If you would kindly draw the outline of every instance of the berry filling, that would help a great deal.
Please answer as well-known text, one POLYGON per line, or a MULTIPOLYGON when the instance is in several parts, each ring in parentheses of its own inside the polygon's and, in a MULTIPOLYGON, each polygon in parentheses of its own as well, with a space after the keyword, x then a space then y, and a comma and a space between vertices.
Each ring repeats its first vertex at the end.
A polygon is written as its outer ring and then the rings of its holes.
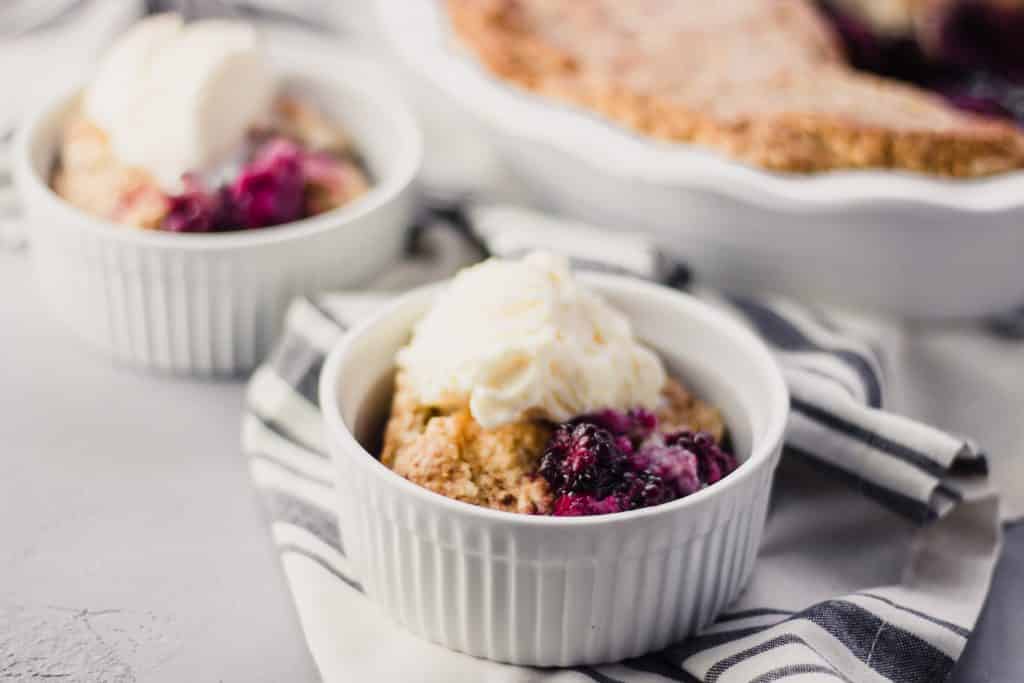
POLYGON ((736 458, 719 447, 712 436, 702 432, 680 431, 665 433, 658 431, 658 420, 654 414, 645 410, 623 412, 606 410, 561 424, 556 427, 540 460, 539 473, 548 483, 555 498, 553 514, 557 516, 577 516, 612 513, 657 505, 684 497, 720 480, 737 468, 736 458))
POLYGON ((833 24, 844 45, 849 62, 856 68, 890 78, 906 81, 941 94, 955 107, 981 115, 1013 120, 1024 126, 1024 9, 975 0, 962 0, 950 4, 950 8, 934 20, 933 37, 926 48, 912 35, 887 36, 875 32, 866 22, 839 9, 827 0, 821 0, 820 5, 833 24))
POLYGON ((327 154, 309 151, 284 137, 276 137, 262 144, 232 181, 217 188, 208 188, 197 176, 186 176, 184 192, 169 197, 170 209, 161 226, 165 230, 180 232, 212 232, 269 227, 302 219, 317 213, 315 206, 311 206, 306 197, 324 189, 337 192, 347 176, 344 165, 327 154))

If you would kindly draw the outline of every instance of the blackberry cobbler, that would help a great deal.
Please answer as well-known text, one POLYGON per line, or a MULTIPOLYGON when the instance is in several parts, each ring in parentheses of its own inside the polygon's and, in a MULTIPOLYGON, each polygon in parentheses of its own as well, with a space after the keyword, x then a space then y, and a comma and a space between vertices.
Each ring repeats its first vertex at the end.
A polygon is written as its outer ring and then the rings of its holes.
POLYGON ((380 461, 417 485, 457 500, 510 512, 564 516, 606 514, 653 506, 685 497, 730 475, 738 461, 723 445, 727 431, 720 413, 667 375, 660 358, 636 340, 627 318, 574 278, 565 259, 539 251, 519 261, 491 260, 460 272, 416 327, 411 340, 398 354, 395 388, 380 461))
POLYGON ((64 200, 89 213, 124 225, 177 232, 213 232, 270 227, 306 218, 344 205, 364 194, 369 188, 368 176, 347 133, 310 100, 280 88, 265 57, 262 41, 255 30, 240 22, 212 20, 186 24, 175 14, 151 16, 128 31, 105 55, 98 73, 67 117, 51 186, 64 200))

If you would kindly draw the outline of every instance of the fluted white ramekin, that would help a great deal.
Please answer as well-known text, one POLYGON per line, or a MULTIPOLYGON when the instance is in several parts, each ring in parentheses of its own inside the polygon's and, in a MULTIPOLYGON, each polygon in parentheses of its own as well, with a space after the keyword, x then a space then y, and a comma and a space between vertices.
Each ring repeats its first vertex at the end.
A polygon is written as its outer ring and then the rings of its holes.
POLYGON ((51 310, 79 336, 121 361, 161 371, 202 375, 238 374, 254 367, 269 350, 288 302, 295 296, 358 285, 397 260, 414 206, 412 184, 421 162, 422 144, 417 124, 399 96, 392 92, 387 75, 370 61, 332 49, 320 59, 298 42, 270 41, 271 58, 286 87, 312 98, 347 127, 368 164, 374 183, 368 194, 347 206, 287 225, 251 231, 211 234, 182 234, 143 230, 114 224, 84 213, 59 198, 46 183, 58 151, 61 125, 81 87, 70 89, 46 102, 27 119, 16 141, 13 164, 38 284, 51 310))
POLYGON ((741 466, 725 479, 689 497, 656 507, 605 516, 566 518, 521 515, 482 508, 443 497, 407 481, 381 464, 360 444, 373 444, 386 412, 395 351, 408 340, 411 327, 433 301, 437 287, 414 291, 350 333, 328 358, 319 384, 327 441, 337 469, 339 526, 345 550, 368 595, 398 622, 427 639, 476 656, 524 665, 561 666, 615 661, 667 646, 708 623, 739 594, 752 572, 762 534, 772 475, 779 458, 789 399, 780 371, 762 343, 739 323, 682 293, 617 276, 587 275, 582 278, 630 317, 638 333, 694 391, 723 409, 741 466))

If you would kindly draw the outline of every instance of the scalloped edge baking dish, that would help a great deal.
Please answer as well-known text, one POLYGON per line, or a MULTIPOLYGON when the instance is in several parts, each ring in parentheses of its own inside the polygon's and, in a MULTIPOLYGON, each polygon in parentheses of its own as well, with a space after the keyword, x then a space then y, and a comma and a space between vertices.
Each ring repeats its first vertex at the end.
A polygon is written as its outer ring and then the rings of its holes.
POLYGON ((504 158, 544 206, 607 227, 647 231, 691 261, 699 275, 714 285, 737 291, 771 290, 875 309, 913 318, 974 317, 1006 309, 1024 302, 1024 274, 1009 253, 1024 249, 1024 171, 978 180, 952 180, 894 171, 841 171, 807 176, 763 171, 692 146, 647 139, 581 109, 545 100, 494 78, 457 47, 438 0, 376 0, 381 31, 405 62, 423 79, 482 122, 504 158))

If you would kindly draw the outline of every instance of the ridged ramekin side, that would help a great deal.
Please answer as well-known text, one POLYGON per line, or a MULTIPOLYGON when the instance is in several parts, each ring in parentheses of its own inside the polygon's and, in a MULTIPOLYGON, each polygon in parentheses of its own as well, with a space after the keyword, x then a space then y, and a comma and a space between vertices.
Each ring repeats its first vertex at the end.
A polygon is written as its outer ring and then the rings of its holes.
POLYGON ((565 666, 616 661, 666 647, 707 625, 739 594, 751 574, 763 528, 776 453, 740 485, 704 499, 703 504, 621 522, 609 517, 606 524, 582 526, 578 532, 564 526, 524 525, 477 516, 472 508, 458 514, 423 497, 408 495, 381 473, 344 463, 349 458, 367 455, 335 453, 339 465, 340 527, 351 556, 359 556, 360 578, 369 596, 405 628, 446 647, 498 661, 537 666, 565 666))
POLYGON ((158 371, 205 376, 238 374, 248 371, 265 357, 276 335, 286 307, 293 298, 359 284, 399 257, 405 226, 413 208, 406 192, 392 202, 350 222, 343 220, 323 230, 279 240, 220 247, 214 234, 208 248, 195 248, 195 240, 206 236, 185 235, 189 247, 127 238, 116 232, 135 228, 108 226, 86 228, 68 216, 38 212, 30 215, 31 256, 42 295, 52 311, 80 337, 120 361, 158 371))

